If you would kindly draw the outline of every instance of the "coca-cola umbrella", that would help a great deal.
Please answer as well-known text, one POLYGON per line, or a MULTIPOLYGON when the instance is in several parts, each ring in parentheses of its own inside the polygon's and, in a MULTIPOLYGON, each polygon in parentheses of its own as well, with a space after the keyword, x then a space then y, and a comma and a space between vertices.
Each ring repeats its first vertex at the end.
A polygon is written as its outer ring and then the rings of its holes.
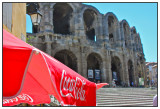
POLYGON ((17 38, 10 33, 5 30, 3 30, 3 106, 11 106, 16 105, 20 103, 27 103, 33 105, 35 105, 45 103, 50 103, 50 95, 52 95, 63 105, 86 106, 96 106, 96 87, 98 88, 97 89, 105 85, 107 85, 107 83, 103 83, 96 85, 95 83, 88 81, 88 80, 69 68, 52 57, 30 45, 17 38))

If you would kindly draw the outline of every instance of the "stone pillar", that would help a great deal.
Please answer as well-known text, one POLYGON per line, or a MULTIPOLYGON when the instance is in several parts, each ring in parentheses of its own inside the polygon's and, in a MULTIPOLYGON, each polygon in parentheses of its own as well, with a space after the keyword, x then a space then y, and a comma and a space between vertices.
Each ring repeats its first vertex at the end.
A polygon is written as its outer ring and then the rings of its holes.
POLYGON ((124 81, 128 87, 129 86, 130 86, 129 82, 129 78, 128 67, 127 56, 124 55, 125 53, 126 55, 125 51, 123 55, 123 67, 124 71, 123 69, 124 73, 124 81))
POLYGON ((120 32, 121 38, 121 43, 123 48, 125 48, 125 43, 124 45, 125 41, 124 33, 123 29, 123 25, 120 25, 120 30, 121 34, 120 32))
MULTIPOLYGON (((135 66, 135 60, 133 60, 132 65, 133 63, 133 80, 135 86, 136 77, 135 66)), ((132 59, 134 59, 134 58, 133 56, 132 59)))
POLYGON ((87 78, 87 61, 85 57, 85 53, 81 53, 82 55, 82 59, 81 57, 82 62, 81 65, 82 69, 82 73, 83 77, 87 78))
POLYGON ((48 6, 45 6, 44 16, 44 20, 45 22, 49 22, 49 11, 48 6))
POLYGON ((117 32, 118 40, 117 38, 118 47, 121 48, 122 46, 121 38, 120 31, 120 26, 119 25, 115 26, 117 27, 117 32))
POLYGON ((49 14, 49 5, 45 5, 47 6, 44 6, 44 17, 43 15, 44 19, 44 31, 49 30, 50 30, 49 21, 50 23, 49 14))
POLYGON ((144 73, 146 73, 145 64, 144 65, 145 61, 142 65, 141 63, 143 75, 144 81, 144 86, 146 86, 146 81, 145 81, 147 77, 148 76, 144 73))
POLYGON ((103 39, 103 27, 102 20, 103 22, 102 17, 102 15, 99 15, 98 18, 96 26, 97 26, 96 29, 97 30, 98 30, 97 34, 98 32, 97 36, 98 35, 97 37, 101 40, 103 39))
POLYGON ((45 34, 45 38, 46 48, 46 53, 50 55, 51 55, 51 43, 52 43, 49 38, 49 37, 48 33, 46 36, 45 34))
MULTIPOLYGON (((107 53, 109 55, 105 58, 107 58, 106 67, 106 74, 107 72, 106 77, 107 81, 111 87, 112 85, 112 77, 111 64, 111 56, 107 53)), ((106 51, 108 52, 110 51, 106 51)))
POLYGON ((83 21, 83 16, 79 15, 79 18, 77 18, 77 24, 75 22, 76 26, 78 26, 76 27, 78 30, 77 30, 78 33, 75 34, 78 34, 78 36, 87 36, 85 35, 85 29, 84 29, 84 21, 83 21), (77 27, 78 27, 78 28, 77 27))
POLYGON ((49 16, 49 20, 52 32, 53 30, 53 9, 50 5, 49 16))
POLYGON ((107 82, 106 71, 106 66, 105 68, 106 64, 105 59, 101 59, 104 60, 102 65, 101 72, 101 76, 102 82, 107 82))
POLYGON ((77 71, 80 75, 84 76, 82 74, 82 69, 81 64, 82 66, 81 61, 81 52, 78 51, 78 53, 76 53, 77 59, 77 71))
POLYGON ((70 15, 71 20, 70 18, 70 29, 71 35, 72 33, 75 37, 75 19, 76 13, 74 12, 73 12, 71 17, 70 15))
POLYGON ((107 22, 105 18, 102 19, 103 22, 102 27, 103 25, 102 30, 103 28, 104 40, 105 48, 110 48, 109 39, 108 26, 108 19, 107 22))
MULTIPOLYGON (((40 24, 39 27, 40 25, 40 31, 45 31, 43 30, 44 28, 43 29, 44 21, 44 17, 43 17, 42 16, 40 24)), ((42 7, 39 9, 41 14, 44 16, 44 10, 42 7)))
POLYGON ((121 82, 125 82, 125 77, 124 66, 123 62, 121 62, 120 67, 121 68, 120 73, 121 82))

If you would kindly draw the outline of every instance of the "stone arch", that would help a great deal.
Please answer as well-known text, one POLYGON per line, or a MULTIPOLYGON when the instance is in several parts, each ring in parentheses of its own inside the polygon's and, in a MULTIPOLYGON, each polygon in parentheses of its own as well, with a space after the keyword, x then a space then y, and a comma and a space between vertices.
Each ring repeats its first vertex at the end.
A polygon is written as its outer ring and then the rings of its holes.
POLYGON ((130 42, 131 38, 131 34, 130 27, 127 21, 126 20, 122 20, 120 23, 122 29, 123 29, 122 33, 124 38, 126 48, 127 47, 129 47, 131 43, 130 42))
POLYGON ((93 53, 90 53, 87 57, 87 73, 88 75, 88 70, 91 69, 93 70, 93 78, 87 78, 91 81, 95 82, 99 81, 97 80, 102 81, 101 73, 103 65, 102 67, 102 60, 101 56, 97 53, 91 52, 93 53), (96 74, 95 70, 99 70, 100 72, 99 77, 101 78, 97 79, 96 76, 95 72, 96 74))
POLYGON ((76 54, 74 54, 70 51, 66 49, 58 51, 57 51, 54 56, 54 58, 61 62, 73 70, 77 72, 78 68, 77 67, 77 57, 74 55, 76 54))
POLYGON ((90 9, 86 9, 88 10, 85 10, 83 15, 84 25, 85 33, 88 39, 93 40, 95 40, 95 35, 96 37, 95 29, 97 28, 95 28, 97 20, 97 16, 96 12, 90 9))
POLYGON ((132 85, 132 82, 134 82, 134 68, 132 60, 129 59, 128 62, 127 66, 128 64, 128 70, 129 80, 130 86, 132 86, 135 84, 132 85))
POLYGON ((134 38, 135 50, 138 50, 138 41, 139 43, 138 38, 137 34, 134 38))
POLYGON ((112 56, 111 59, 111 68, 112 76, 112 80, 115 79, 116 83, 116 85, 121 85, 122 79, 122 70, 121 66, 122 68, 120 58, 116 56, 112 56))
POLYGON ((131 29, 131 38, 133 41, 133 49, 136 50, 137 43, 136 42, 137 32, 135 27, 133 26, 131 29))
POLYGON ((141 51, 141 47, 142 49, 141 44, 141 40, 139 34, 137 34, 134 40, 135 40, 135 47, 137 51, 141 51))
POLYGON ((83 19, 82 22, 84 30, 84 34, 86 35, 87 39, 89 39, 95 41, 95 39, 98 39, 100 34, 101 34, 101 28, 100 24, 101 26, 100 21, 101 15, 99 11, 95 8, 91 6, 87 5, 83 5, 82 8, 81 12, 80 13, 81 18, 83 19))
POLYGON ((69 34, 73 34, 73 30, 69 27, 71 27, 71 19, 73 15, 73 8, 67 3, 56 3, 53 7, 53 19, 54 33, 66 35, 69 34))
POLYGON ((119 27, 119 23, 118 19, 114 13, 110 12, 107 13, 107 15, 106 13, 104 17, 106 24, 105 26, 108 26, 105 28, 109 30, 104 30, 109 32, 107 33, 108 35, 106 36, 109 36, 109 41, 113 41, 113 42, 119 39, 120 39, 119 27))
POLYGON ((137 32, 135 26, 134 26, 132 27, 131 28, 131 33, 133 34, 137 34, 137 32))

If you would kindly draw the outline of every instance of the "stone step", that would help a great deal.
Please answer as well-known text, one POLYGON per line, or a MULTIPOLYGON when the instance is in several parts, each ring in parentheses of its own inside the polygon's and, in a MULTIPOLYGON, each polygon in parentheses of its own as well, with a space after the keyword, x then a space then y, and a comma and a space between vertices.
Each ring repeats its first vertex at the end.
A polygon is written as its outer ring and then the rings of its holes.
POLYGON ((98 90, 96 94, 97 100, 97 106, 127 106, 153 106, 153 97, 157 94, 157 90, 151 90, 148 88, 103 88, 99 90, 98 90))
POLYGON ((135 97, 133 98, 138 97, 145 97, 143 98, 148 97, 154 97, 156 95, 154 94, 147 94, 149 95, 145 94, 146 95, 140 94, 141 95, 137 94, 132 95, 130 94, 120 94, 116 93, 112 94, 113 93, 109 93, 105 94, 96 94, 97 97, 112 97, 116 96, 129 97, 135 97))
POLYGON ((141 103, 137 103, 125 104, 107 104, 103 103, 105 104, 101 103, 97 103, 97 106, 106 106, 113 107, 111 106, 115 107, 118 106, 116 107, 126 106, 130 106, 128 107, 135 106, 153 106, 153 103, 143 103, 139 102, 141 103))
POLYGON ((145 100, 143 101, 97 101, 97 103, 104 104, 128 104, 141 103, 148 103, 153 104, 153 100, 145 100))
POLYGON ((102 93, 107 92, 118 92, 116 91, 121 92, 125 92, 130 93, 131 92, 132 93, 136 92, 143 93, 153 93, 158 91, 156 90, 147 91, 141 90, 109 90, 105 89, 107 90, 98 90, 96 91, 101 93, 102 91, 102 93))
POLYGON ((151 98, 133 98, 135 99, 131 98, 109 98, 111 99, 107 98, 97 98, 98 103, 100 101, 121 101, 119 100, 123 101, 127 101, 125 100, 130 101, 141 100, 145 101, 143 100, 149 100, 153 101, 153 99, 151 98))
POLYGON ((152 91, 154 90, 149 91, 137 90, 124 90, 122 91, 118 90, 97 90, 97 92, 108 92, 106 91, 111 92, 118 92, 116 91, 121 92, 129 92, 127 93, 132 92, 143 92, 147 93, 152 92, 158 92, 156 91, 152 91))
POLYGON ((100 90, 99 92, 99 90, 95 92, 100 93, 107 93, 108 92, 113 93, 117 92, 122 93, 156 93, 158 91, 145 91, 141 90, 143 91, 138 91, 134 90, 134 91, 129 90, 127 91, 128 90, 124 91, 120 91, 116 90, 118 91, 106 90, 107 91, 103 90, 104 91, 100 90))
POLYGON ((127 93, 123 92, 125 93, 115 92, 104 92, 100 93, 98 92, 95 94, 100 95, 104 95, 115 94, 128 95, 153 95, 157 94, 157 92, 147 93, 137 93, 139 92, 134 93, 130 93, 126 92, 127 93))
POLYGON ((152 90, 147 88, 102 88, 97 91, 139 91, 137 92, 141 91, 146 92, 150 92, 157 91, 157 89, 152 90))

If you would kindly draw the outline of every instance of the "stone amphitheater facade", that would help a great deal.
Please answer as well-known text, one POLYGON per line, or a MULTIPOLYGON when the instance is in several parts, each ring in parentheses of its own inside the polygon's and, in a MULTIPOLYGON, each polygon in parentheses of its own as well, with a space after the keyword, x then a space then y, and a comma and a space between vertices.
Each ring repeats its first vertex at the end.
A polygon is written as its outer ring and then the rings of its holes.
MULTIPOLYGON (((146 78, 145 71, 145 60, 144 56, 143 49, 139 33, 137 33, 135 27, 130 27, 126 19, 119 21, 114 13, 110 12, 105 14, 101 14, 96 8, 92 6, 79 3, 39 3, 39 10, 43 16, 40 24, 37 28, 36 32, 33 28, 33 33, 28 33, 27 36, 29 40, 29 43, 52 56, 80 74, 81 75, 86 78, 88 78, 88 69, 94 69, 92 70, 99 69, 100 71, 100 82, 108 82, 112 87, 113 72, 117 72, 117 85, 124 85, 124 82, 128 86, 130 86, 132 81, 134 84, 138 84, 140 78, 146 78)), ((95 74, 93 76, 95 79, 95 74)), ((92 82, 94 79, 91 79, 92 82)))

